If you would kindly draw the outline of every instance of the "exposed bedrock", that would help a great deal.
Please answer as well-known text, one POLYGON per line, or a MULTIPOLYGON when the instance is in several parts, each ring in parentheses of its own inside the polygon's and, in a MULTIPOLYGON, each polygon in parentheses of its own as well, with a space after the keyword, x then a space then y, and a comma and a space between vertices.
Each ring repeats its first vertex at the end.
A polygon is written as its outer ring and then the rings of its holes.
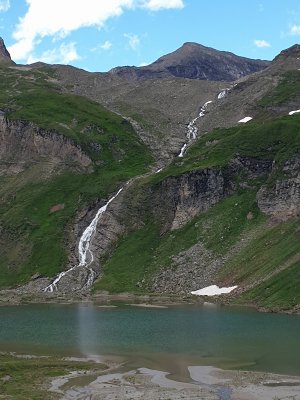
POLYGON ((38 127, 35 124, 23 121, 13 121, 9 120, 2 114, 0 117, 0 174, 14 174, 22 171, 31 164, 38 162, 44 161, 55 166, 63 165, 66 166, 72 166, 81 169, 85 169, 91 165, 91 160, 74 141, 54 131, 46 130, 38 127))
POLYGON ((300 215, 300 157, 296 155, 293 159, 286 161, 282 169, 282 173, 279 179, 272 185, 265 185, 261 187, 257 194, 257 202, 259 207, 262 212, 278 220, 286 220, 300 215))

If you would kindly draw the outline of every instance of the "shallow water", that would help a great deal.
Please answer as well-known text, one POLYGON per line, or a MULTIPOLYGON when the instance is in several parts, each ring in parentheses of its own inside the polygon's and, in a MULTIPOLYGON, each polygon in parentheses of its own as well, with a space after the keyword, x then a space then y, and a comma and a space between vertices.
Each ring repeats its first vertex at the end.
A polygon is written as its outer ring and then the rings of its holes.
POLYGON ((174 377, 184 371, 188 365, 211 365, 227 368, 239 368, 300 375, 300 316, 295 316, 260 313, 247 309, 210 306, 184 306, 165 308, 147 308, 124 306, 113 308, 105 308, 90 303, 69 305, 33 305, 4 307, 0 307, 0 349, 26 353, 61 354, 77 356, 100 355, 121 355, 127 357, 129 365, 159 368, 174 372, 174 377))

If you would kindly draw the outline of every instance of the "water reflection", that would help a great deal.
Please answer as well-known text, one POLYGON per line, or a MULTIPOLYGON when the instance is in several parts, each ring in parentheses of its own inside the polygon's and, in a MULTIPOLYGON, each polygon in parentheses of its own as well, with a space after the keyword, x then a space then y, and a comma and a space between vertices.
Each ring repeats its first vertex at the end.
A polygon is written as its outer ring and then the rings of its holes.
POLYGON ((89 357, 94 356, 97 352, 97 342, 101 341, 101 337, 97 328, 96 323, 97 319, 101 318, 101 313, 96 314, 96 310, 95 306, 91 303, 86 303, 82 304, 78 304, 77 307, 78 329, 78 348, 80 352, 83 356, 89 357))
POLYGON ((36 305, 12 307, 0 307, 0 350, 8 348, 13 351, 34 352, 34 348, 44 349, 45 353, 64 352, 88 357, 109 354, 130 356, 137 359, 143 355, 150 355, 158 360, 167 355, 182 360, 188 359, 192 356, 205 361, 206 365, 218 365, 216 360, 229 360, 251 364, 253 368, 274 372, 300 373, 300 316, 261 314, 247 310, 212 307, 183 306, 166 309, 148 309, 126 306, 114 308, 100 308, 91 303, 82 303, 75 305, 36 305))

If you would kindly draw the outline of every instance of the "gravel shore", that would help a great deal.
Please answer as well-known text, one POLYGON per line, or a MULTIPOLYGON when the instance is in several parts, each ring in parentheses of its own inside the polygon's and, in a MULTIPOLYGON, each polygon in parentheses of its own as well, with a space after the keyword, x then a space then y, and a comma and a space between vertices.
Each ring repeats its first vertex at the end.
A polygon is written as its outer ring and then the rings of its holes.
POLYGON ((207 366, 194 366, 189 368, 190 382, 182 382, 173 380, 168 377, 169 373, 146 368, 139 368, 125 372, 118 372, 117 369, 107 371, 100 375, 89 375, 82 371, 78 371, 66 376, 53 379, 50 386, 49 391, 58 394, 60 400, 191 400, 195 399, 204 400, 300 400, 300 377, 295 377, 265 373, 242 371, 224 370, 207 366))

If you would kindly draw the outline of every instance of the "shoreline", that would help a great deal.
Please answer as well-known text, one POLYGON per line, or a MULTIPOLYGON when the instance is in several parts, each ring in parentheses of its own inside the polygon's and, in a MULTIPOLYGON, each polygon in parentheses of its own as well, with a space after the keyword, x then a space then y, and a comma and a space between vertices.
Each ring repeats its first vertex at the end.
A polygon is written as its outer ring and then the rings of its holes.
MULTIPOLYGON (((284 400, 289 399, 300 400, 300 376, 249 371, 217 368, 209 365, 184 365, 185 374, 181 376, 174 376, 167 368, 157 369, 140 365, 133 366, 127 363, 125 358, 110 356, 87 356, 85 357, 68 357, 56 358, 56 363, 61 362, 67 369, 63 372, 53 375, 42 372, 33 388, 46 399, 79 400, 89 399, 94 400, 158 400, 274 400, 284 400)), ((39 368, 39 363, 51 364, 52 356, 47 357, 0 352, 0 356, 12 361, 14 364, 20 362, 24 371, 28 371, 29 364, 34 362, 35 368, 39 368)), ((0 388, 7 389, 8 385, 14 384, 15 376, 15 368, 11 374, 0 375, 0 388)), ((16 380, 17 390, 20 389, 20 383, 16 380)), ((21 385, 27 385, 30 383, 25 381, 21 385)), ((4 362, 4 373, 7 373, 4 362)), ((14 397, 18 400, 23 397, 14 397)))
POLYGON ((131 293, 99 293, 93 294, 89 292, 69 293, 65 293, 55 292, 51 293, 37 292, 21 292, 17 289, 6 289, 0 290, 0 306, 13 306, 31 304, 73 304, 89 302, 97 304, 104 307, 109 306, 113 303, 127 304, 132 306, 153 308, 186 305, 209 305, 229 307, 237 307, 241 308, 252 309, 258 312, 294 315, 300 315, 300 304, 292 309, 277 309, 262 307, 252 304, 243 304, 235 303, 232 294, 210 297, 204 296, 160 294, 152 293, 139 294, 131 293))
POLYGON ((144 367, 130 368, 124 368, 124 364, 111 366, 99 375, 92 373, 85 374, 81 371, 77 371, 70 374, 53 379, 50 383, 48 391, 61 394, 61 399, 68 399, 79 400, 88 398, 95 400, 107 400, 113 398, 117 400, 130 399, 153 400, 160 399, 177 400, 181 399, 190 400, 194 399, 209 400, 264 400, 289 398, 300 400, 300 376, 285 375, 260 372, 233 370, 226 370, 210 366, 188 366, 187 370, 190 379, 186 380, 173 379, 171 372, 164 370, 158 370, 144 367))

